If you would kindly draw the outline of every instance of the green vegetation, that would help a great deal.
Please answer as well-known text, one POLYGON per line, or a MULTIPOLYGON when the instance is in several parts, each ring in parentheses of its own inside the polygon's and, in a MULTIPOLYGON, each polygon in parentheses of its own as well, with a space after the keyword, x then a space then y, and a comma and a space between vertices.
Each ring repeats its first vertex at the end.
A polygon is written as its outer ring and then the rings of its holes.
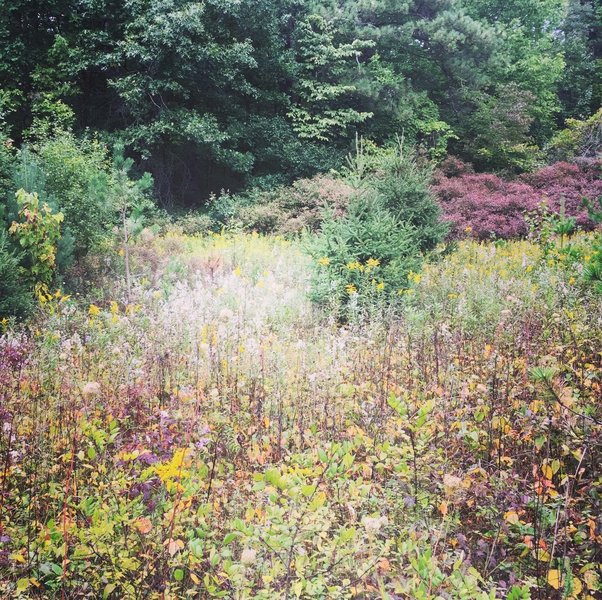
POLYGON ((602 8, 592 0, 0 0, 0 598, 174 600, 186 598, 338 600, 596 600, 602 596, 602 229, 602 8))
POLYGON ((98 0, 64 1, 2 0, 0 67, 0 122, 15 144, 36 143, 71 128, 76 135, 95 133, 110 146, 122 141, 140 171, 149 171, 154 177, 156 194, 163 207, 201 207, 209 196, 223 188, 237 191, 248 185, 274 186, 336 168, 351 148, 355 132, 384 146, 403 133, 434 159, 443 159, 448 150, 483 169, 515 173, 535 167, 545 154, 547 145, 566 119, 587 120, 602 105, 600 61, 602 57, 600 8, 594 0, 505 1, 495 0, 378 1, 288 0, 151 0, 147 2, 98 0))

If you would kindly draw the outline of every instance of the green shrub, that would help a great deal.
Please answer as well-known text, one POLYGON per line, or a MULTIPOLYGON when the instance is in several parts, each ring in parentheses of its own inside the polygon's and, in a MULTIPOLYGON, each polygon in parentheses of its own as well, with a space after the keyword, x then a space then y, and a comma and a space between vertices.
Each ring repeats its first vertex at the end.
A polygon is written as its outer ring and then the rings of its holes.
MULTIPOLYGON (((584 276, 586 281, 591 284, 593 288, 597 293, 602 294, 602 232, 598 231, 594 236, 591 247, 591 251, 584 266, 584 276)), ((588 206, 590 217, 598 224, 602 224, 602 196, 598 198, 598 207, 595 207, 594 202, 589 202, 588 206)))
POLYGON ((21 257, 12 247, 7 234, 4 230, 0 229, 0 320, 12 316, 22 317, 28 313, 32 306, 33 302, 33 296, 31 288, 28 286, 24 276, 24 271, 21 265, 21 257))
POLYGON ((408 273, 419 269, 421 260, 417 242, 416 230, 409 224, 401 222, 373 196, 359 196, 352 201, 345 217, 338 219, 331 216, 324 221, 320 234, 310 243, 310 252, 317 262, 312 283, 312 299, 321 305, 328 306, 343 319, 348 319, 357 310, 362 311, 371 307, 382 307, 396 303, 408 282, 408 273))
POLYGON ((247 231, 285 235, 297 234, 306 229, 313 231, 319 229, 324 210, 333 210, 338 216, 343 214, 353 191, 350 185, 340 179, 327 175, 318 175, 312 178, 296 180, 291 186, 280 186, 269 190, 253 189, 245 194, 235 195, 223 193, 218 197, 212 198, 209 213, 217 227, 230 224, 247 231))
POLYGON ((331 212, 324 220, 320 233, 310 244, 310 251, 316 262, 311 296, 317 303, 331 306, 343 320, 348 318, 355 312, 374 308, 395 307, 413 275, 420 267, 424 255, 441 242, 447 231, 446 225, 440 222, 439 208, 429 189, 431 171, 429 167, 419 165, 414 154, 404 150, 402 142, 389 149, 366 148, 361 142, 345 173, 347 180, 356 186, 357 192, 344 216, 338 218, 331 212))
POLYGON ((440 207, 430 189, 432 171, 429 165, 419 165, 414 153, 404 149, 402 141, 382 154, 373 173, 369 174, 364 183, 369 190, 374 189, 381 204, 395 216, 399 222, 412 226, 415 231, 415 241, 422 252, 432 250, 445 236, 448 226, 440 220, 441 214, 440 207))
MULTIPOLYGON (((64 133, 59 137, 51 138, 41 144, 36 156, 37 166, 43 174, 45 191, 49 198, 54 199, 65 216, 65 226, 71 233, 74 239, 74 248, 76 256, 81 256, 98 243, 115 220, 111 199, 111 167, 107 147, 97 141, 77 138, 69 133, 64 133)), ((40 191, 34 187, 29 187, 27 191, 40 191)))
POLYGON ((9 197, 13 189, 12 178, 14 166, 14 158, 12 150, 12 143, 10 139, 4 136, 0 133, 0 220, 4 217, 2 209, 4 203, 9 197))
POLYGON ((571 160, 577 157, 589 157, 596 158, 602 149, 602 108, 586 120, 571 119, 567 119, 566 124, 566 128, 557 133, 552 140, 550 144, 549 153, 554 160, 571 160))
POLYGON ((24 249, 25 267, 25 277, 31 287, 36 288, 40 286, 47 288, 53 281, 56 269, 56 256, 57 246, 60 239, 60 229, 63 218, 63 213, 54 214, 50 206, 46 203, 41 203, 36 192, 29 194, 21 188, 16 194, 19 210, 18 219, 11 224, 9 231, 16 239, 20 247, 24 249))

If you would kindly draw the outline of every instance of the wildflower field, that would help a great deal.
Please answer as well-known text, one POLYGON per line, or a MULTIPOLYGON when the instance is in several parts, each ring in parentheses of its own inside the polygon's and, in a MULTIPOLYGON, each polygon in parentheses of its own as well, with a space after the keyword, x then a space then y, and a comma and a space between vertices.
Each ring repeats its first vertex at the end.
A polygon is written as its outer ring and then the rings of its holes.
MULTIPOLYGON (((302 242, 245 234, 190 236, 175 234, 143 239, 132 249, 138 277, 127 303, 119 278, 111 278, 111 255, 97 267, 96 286, 80 297, 48 296, 40 313, 22 329, 5 324, 0 343, 0 598, 275 598, 492 599, 602 598, 602 303, 558 253, 546 254, 533 242, 460 242, 456 251, 424 266, 400 293, 402 313, 343 325, 309 300, 311 273, 323 265, 307 256, 302 242)), ((588 247, 590 234, 579 234, 572 243, 588 247)), ((352 269, 378 267, 376 260, 352 269)))

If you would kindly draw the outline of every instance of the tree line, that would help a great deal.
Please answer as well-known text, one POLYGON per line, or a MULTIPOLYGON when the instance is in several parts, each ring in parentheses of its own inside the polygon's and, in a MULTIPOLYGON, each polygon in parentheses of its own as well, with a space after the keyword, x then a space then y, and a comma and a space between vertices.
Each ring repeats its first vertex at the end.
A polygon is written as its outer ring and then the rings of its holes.
POLYGON ((586 119, 602 105, 602 5, 595 0, 223 0, 0 0, 0 128, 15 146, 34 145, 64 130, 124 146, 140 171, 152 172, 157 196, 164 207, 200 205, 211 191, 255 186, 268 188, 339 166, 358 134, 381 145, 401 134, 434 160, 451 152, 481 170, 512 174, 532 169, 551 138, 569 118, 586 119))

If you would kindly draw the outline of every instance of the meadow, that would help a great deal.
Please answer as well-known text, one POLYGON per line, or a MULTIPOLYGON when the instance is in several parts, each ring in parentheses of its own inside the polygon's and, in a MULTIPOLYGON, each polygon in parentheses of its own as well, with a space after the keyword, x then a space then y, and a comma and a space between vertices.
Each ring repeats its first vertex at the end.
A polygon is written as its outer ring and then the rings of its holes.
MULTIPOLYGON (((131 249, 137 277, 128 302, 116 266, 121 258, 115 247, 94 265, 94 285, 79 297, 47 296, 37 316, 18 329, 5 322, 0 344, 0 596, 4 598, 275 598, 485 599, 601 598, 602 549, 602 299, 588 288, 562 255, 530 241, 460 241, 456 250, 410 274, 400 312, 344 324, 311 303, 308 296, 313 263, 301 242, 254 234, 154 235, 147 231, 131 249)), ((572 242, 588 249, 592 234, 581 233, 572 242)))

